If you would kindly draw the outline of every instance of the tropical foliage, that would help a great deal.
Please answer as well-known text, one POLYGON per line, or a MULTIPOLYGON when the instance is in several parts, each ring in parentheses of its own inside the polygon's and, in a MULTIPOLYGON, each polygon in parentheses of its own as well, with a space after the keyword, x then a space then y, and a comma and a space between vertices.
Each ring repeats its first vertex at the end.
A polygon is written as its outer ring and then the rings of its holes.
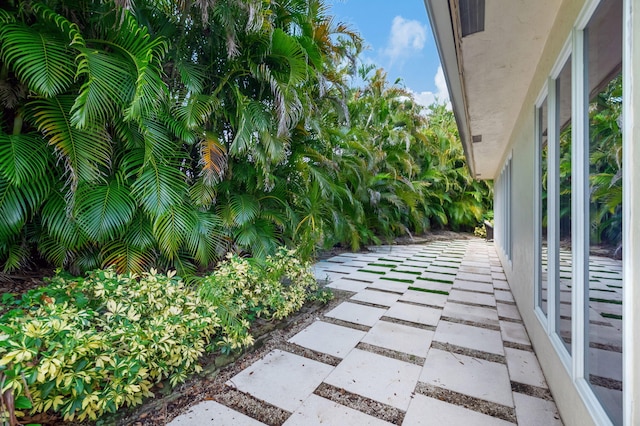
POLYGON ((76 273, 113 265, 118 272, 177 269, 181 275, 209 269, 228 251, 264 258, 280 245, 301 246, 303 255, 311 255, 316 247, 342 244, 355 248, 385 238, 422 232, 433 227, 473 228, 490 204, 490 187, 468 177, 452 114, 442 106, 433 106, 426 115, 403 88, 388 83, 383 72, 360 68, 365 87, 348 87, 361 47, 361 39, 344 25, 334 22, 322 0, 225 0, 192 2, 68 0, 9 0, 0 11, 0 261, 4 272, 44 262, 76 273))

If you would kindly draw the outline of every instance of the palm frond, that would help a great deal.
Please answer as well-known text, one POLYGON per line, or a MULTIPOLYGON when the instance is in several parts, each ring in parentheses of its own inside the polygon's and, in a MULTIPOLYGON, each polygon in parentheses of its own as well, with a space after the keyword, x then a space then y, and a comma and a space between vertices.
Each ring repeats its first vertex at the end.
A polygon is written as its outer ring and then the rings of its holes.
POLYGON ((46 198, 50 190, 50 178, 43 176, 37 176, 35 179, 25 182, 21 185, 16 185, 12 183, 0 173, 0 240, 6 241, 20 232, 24 224, 39 207, 46 198))
POLYGON ((260 209, 260 203, 252 194, 234 194, 230 197, 229 204, 230 209, 233 219, 233 221, 236 225, 241 226, 253 220, 258 216, 260 209))
POLYGON ((48 141, 56 150, 59 156, 64 160, 72 190, 76 187, 79 181, 94 181, 101 177, 102 171, 109 168, 111 159, 111 138, 104 127, 96 124, 88 125, 80 130, 71 123, 70 112, 74 102, 74 96, 62 95, 49 99, 39 99, 30 103, 29 107, 33 112, 34 120, 39 130, 44 134, 48 141))
POLYGON ((142 248, 131 243, 125 239, 119 239, 106 244, 102 249, 101 255, 103 259, 102 263, 102 267, 114 266, 119 273, 130 271, 134 273, 140 273, 148 269, 154 265, 156 258, 154 251, 142 248))
POLYGON ((76 192, 76 200, 74 212, 77 223, 91 239, 100 242, 106 242, 115 238, 123 232, 126 225, 132 220, 135 209, 135 205, 130 193, 129 189, 116 180, 114 180, 106 184, 81 184, 76 192))
POLYGON ((190 230, 197 226, 198 218, 193 210, 182 204, 174 204, 167 209, 166 212, 157 217, 153 224, 153 233, 156 238, 162 254, 172 261, 177 257, 179 249, 182 247, 190 230))
POLYGON ((159 216, 170 210, 171 207, 181 203, 186 192, 187 187, 184 175, 177 166, 158 162, 154 157, 150 157, 140 172, 131 187, 133 196, 143 207, 148 213, 155 217, 159 216))
POLYGON ((202 168, 200 174, 203 180, 206 185, 212 186, 220 182, 224 177, 227 165, 227 159, 226 148, 212 132, 206 132, 205 137, 200 143, 200 164, 202 168))
POLYGON ((50 153, 43 138, 36 134, 7 135, 0 132, 0 175, 4 175, 12 184, 19 186, 25 182, 38 178, 44 175, 48 164, 50 153))
POLYGON ((79 56, 78 77, 84 77, 86 80, 82 86, 72 108, 72 124, 82 129, 92 123, 103 123, 118 115, 119 111, 133 99, 135 88, 135 81, 129 68, 128 62, 123 58, 110 52, 105 52, 94 49, 81 48, 79 56))
POLYGON ((11 23, 0 26, 0 56, 15 72, 22 81, 32 90, 42 96, 54 96, 63 92, 73 83, 75 73, 74 60, 75 56, 68 46, 68 42, 61 38, 58 34, 47 32, 44 28, 28 27, 19 23, 11 23))

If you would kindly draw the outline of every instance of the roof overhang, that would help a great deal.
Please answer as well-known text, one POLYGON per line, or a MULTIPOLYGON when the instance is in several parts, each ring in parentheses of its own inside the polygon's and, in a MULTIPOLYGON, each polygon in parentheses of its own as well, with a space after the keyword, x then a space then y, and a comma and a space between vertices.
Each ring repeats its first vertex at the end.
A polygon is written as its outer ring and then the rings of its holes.
MULTIPOLYGON (((498 175, 506 150, 532 79, 561 2, 557 0, 526 0, 512 1, 484 0, 484 30, 463 36, 460 18, 460 6, 478 5, 476 1, 444 0, 424 0, 448 87, 453 110, 469 167, 473 177, 481 179, 492 179, 498 175)), ((470 12, 465 10, 462 15, 467 16, 470 12)))

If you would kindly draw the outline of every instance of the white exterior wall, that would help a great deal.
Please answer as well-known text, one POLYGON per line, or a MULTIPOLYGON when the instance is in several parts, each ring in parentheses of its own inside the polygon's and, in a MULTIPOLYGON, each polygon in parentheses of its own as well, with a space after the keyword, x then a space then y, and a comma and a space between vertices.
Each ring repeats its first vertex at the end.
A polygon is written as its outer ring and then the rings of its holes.
MULTIPOLYGON (((565 44, 570 38, 578 16, 588 0, 564 0, 560 9, 531 84, 503 157, 503 165, 511 155, 513 169, 511 187, 513 200, 511 207, 511 226, 512 252, 509 260, 500 244, 504 244, 505 231, 501 225, 503 207, 507 196, 501 192, 503 188, 499 171, 494 183, 495 192, 494 207, 496 214, 495 242, 513 294, 546 378, 565 425, 581 426, 607 423, 598 418, 578 390, 571 376, 572 366, 564 363, 551 341, 545 323, 535 314, 536 238, 536 199, 535 186, 539 180, 536 174, 535 103, 544 88, 565 44)), ((624 59, 624 90, 625 112, 624 131, 625 179, 624 183, 625 229, 625 338, 625 425, 640 425, 640 414, 635 389, 640 390, 640 370, 634 366, 640 365, 640 351, 631 348, 640 348, 640 326, 627 326, 627 323, 640 324, 640 294, 630 285, 640 273, 640 197, 632 195, 640 193, 640 148, 633 149, 632 140, 640 141, 640 44, 640 3, 636 0, 625 0, 626 39, 627 43, 624 59), (636 70, 634 81, 632 70, 636 70)))

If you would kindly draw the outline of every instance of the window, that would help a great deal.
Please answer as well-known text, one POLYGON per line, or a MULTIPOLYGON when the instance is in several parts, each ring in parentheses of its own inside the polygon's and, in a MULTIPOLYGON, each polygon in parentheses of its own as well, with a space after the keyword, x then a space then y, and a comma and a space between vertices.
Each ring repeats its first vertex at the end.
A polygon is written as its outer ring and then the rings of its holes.
POLYGON ((548 111, 546 95, 536 109, 536 129, 537 151, 537 177, 538 181, 537 198, 537 214, 536 218, 537 226, 537 247, 536 296, 536 307, 537 305, 545 317, 548 313, 548 236, 547 229, 549 217, 548 212, 548 157, 549 153, 548 140, 548 126, 547 117, 548 111))
POLYGON ((536 212, 537 258, 536 265, 536 308, 578 389, 601 422, 618 425, 623 423, 623 357, 622 334, 623 313, 622 244, 622 100, 622 0, 593 0, 587 2, 585 10, 572 34, 571 48, 561 55, 548 83, 548 93, 541 97, 535 108, 535 135, 537 159, 536 212))
POLYGON ((587 215, 585 246, 586 259, 585 272, 585 302, 588 307, 586 330, 585 378, 614 424, 622 424, 622 284, 622 134, 621 130, 622 104, 622 0, 602 0, 584 30, 585 83, 585 113, 587 126, 584 137, 584 141, 588 164, 585 170, 588 191, 585 200, 587 215))

